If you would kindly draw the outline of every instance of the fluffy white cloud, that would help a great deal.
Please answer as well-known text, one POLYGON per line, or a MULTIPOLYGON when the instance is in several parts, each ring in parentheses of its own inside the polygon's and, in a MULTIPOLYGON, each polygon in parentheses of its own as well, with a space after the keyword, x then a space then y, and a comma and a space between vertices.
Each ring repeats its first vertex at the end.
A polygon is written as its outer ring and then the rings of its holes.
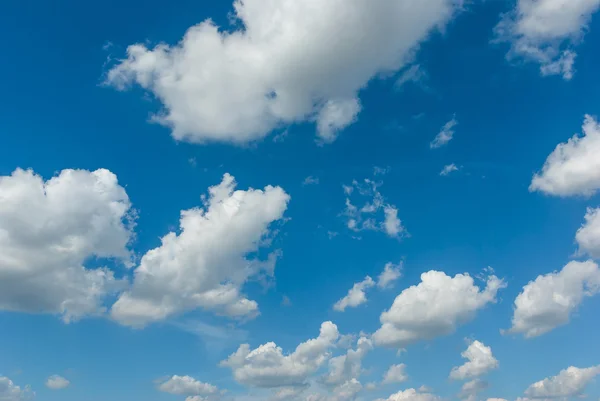
POLYGON ((403 391, 400 391, 391 395, 386 399, 379 399, 375 401, 440 401, 441 398, 435 395, 428 392, 421 392, 411 388, 408 389, 403 391))
POLYGON ((399 383, 404 382, 408 380, 408 376, 405 371, 407 366, 404 364, 397 364, 389 367, 389 368, 384 375, 383 383, 399 383))
POLYGON ((505 14, 496 28, 496 33, 500 41, 511 41, 511 50, 508 55, 509 58, 519 57, 539 63, 542 75, 561 75, 567 80, 572 78, 574 72, 573 68, 576 54, 573 49, 573 45, 582 40, 592 15, 597 11, 600 5, 600 0, 518 0, 516 6, 512 12, 505 14))
POLYGON ((472 319, 478 310, 495 301, 498 290, 506 286, 504 281, 492 275, 487 280, 486 288, 482 290, 475 285, 473 278, 466 274, 459 274, 454 277, 447 276, 444 272, 430 271, 421 275, 421 283, 403 290, 395 299, 391 308, 381 314, 380 319, 382 325, 373 336, 373 340, 377 345, 400 348, 416 341, 430 339, 454 332, 458 326, 472 319))
POLYGON ((588 208, 585 218, 585 224, 576 232, 576 240, 579 246, 579 252, 588 254, 594 258, 600 258, 600 208, 594 209, 588 208))
POLYGON ((12 382, 9 378, 0 375, 0 401, 23 401, 32 399, 34 397, 35 393, 28 387, 23 388, 23 389, 12 382))
POLYGON ((158 385, 158 389, 163 392, 178 395, 197 396, 214 394, 218 392, 218 388, 215 386, 207 383, 201 382, 189 376, 181 376, 175 375, 170 378, 162 382, 158 385))
POLYGON ((445 166, 444 166, 440 173, 441 176, 446 176, 455 171, 457 171, 460 169, 453 163, 445 166))
POLYGON ((498 361, 493 355, 490 347, 476 340, 471 343, 465 351, 461 353, 462 357, 469 360, 460 366, 455 367, 451 370, 450 379, 463 380, 480 376, 494 369, 498 368, 498 361))
POLYGON ((367 276, 362 282, 356 283, 353 286, 348 292, 346 296, 339 300, 334 304, 334 310, 342 312, 348 307, 356 307, 368 301, 367 300, 365 290, 366 290, 374 286, 375 284, 371 277, 367 276))
POLYGON ((600 126, 593 117, 586 115, 583 127, 583 136, 575 135, 566 142, 559 144, 546 160, 541 172, 534 174, 529 191, 540 191, 550 195, 565 196, 581 195, 590 197, 600 189, 600 126))
POLYGON ((282 218, 290 198, 281 187, 268 186, 261 190, 235 190, 236 182, 232 176, 225 174, 220 184, 209 188, 209 198, 203 197, 204 207, 181 211, 180 233, 171 232, 163 237, 161 246, 147 252, 136 269, 132 288, 121 295, 112 308, 112 317, 120 323, 133 326, 141 326, 187 311, 200 308, 231 317, 254 317, 258 312, 257 302, 245 298, 241 291, 242 286, 250 279, 273 274, 276 255, 272 254, 267 261, 249 260, 247 255, 258 250, 262 242, 269 234, 269 225, 282 218))
POLYGON ((439 148, 445 145, 452 140, 455 132, 454 128, 458 123, 455 116, 444 125, 438 134, 430 144, 430 148, 435 149, 439 148))
POLYGON ((59 390, 67 388, 70 384, 70 381, 65 378, 58 375, 51 375, 46 381, 46 387, 47 387, 53 390, 59 390))
POLYGON ((593 379, 596 376, 600 374, 600 365, 592 367, 584 368, 570 367, 561 371, 558 375, 544 379, 533 384, 526 389, 525 395, 530 398, 552 399, 553 398, 565 398, 582 395, 585 388, 593 379))
POLYGON ((117 182, 117 177, 109 171, 102 169, 91 172, 83 170, 65 170, 47 181, 33 172, 17 169, 9 176, 0 176, 0 293, 0 309, 21 312, 58 314, 67 322, 89 315, 104 313, 106 296, 123 289, 127 282, 116 279, 108 268, 87 269, 83 264, 91 258, 112 258, 128 264, 132 258, 126 246, 131 239, 134 214, 126 192, 117 182))
POLYGON ((354 121, 360 109, 358 93, 372 78, 398 70, 410 60, 416 47, 434 30, 445 25, 459 9, 463 0, 428 0, 407 4, 393 0, 377 1, 353 0, 326 2, 315 0, 280 1, 270 0, 235 0, 233 14, 240 29, 231 31, 221 30, 209 19, 189 29, 179 44, 172 46, 161 44, 152 49, 140 44, 128 46, 126 58, 108 72, 107 83, 122 89, 134 82, 152 93, 164 103, 165 111, 154 117, 156 121, 172 128, 175 139, 195 142, 216 141, 242 143, 261 138, 280 125, 315 119, 321 141, 332 141, 338 131, 354 121))
POLYGON ((380 182, 376 182, 370 179, 366 179, 361 183, 354 180, 351 185, 344 185, 343 188, 346 195, 346 208, 342 213, 347 219, 347 227, 356 232, 367 230, 385 232, 388 236, 396 238, 402 238, 409 235, 398 216, 398 209, 393 205, 386 203, 384 198, 378 189, 383 184, 380 182), (353 204, 349 197, 354 194, 368 199, 361 208, 353 204))
POLYGON ((399 279, 402 275, 402 263, 396 264, 389 262, 384 266, 384 269, 380 275, 378 276, 377 285, 380 289, 385 289, 391 287, 392 283, 399 279))
POLYGON ((597 264, 591 261, 582 262, 576 261, 570 261, 561 271, 538 276, 534 281, 529 282, 515 300, 515 308, 512 320, 512 328, 507 332, 512 333, 523 333, 527 338, 538 336, 548 332, 557 327, 568 323, 572 312, 581 304, 584 298, 597 294, 600 290, 600 270, 597 264))
POLYGON ((300 386, 305 384, 308 377, 319 369, 330 357, 330 349, 335 345, 339 335, 336 325, 330 322, 324 322, 321 327, 319 336, 298 345, 294 352, 288 355, 284 355, 282 349, 272 342, 264 344, 253 350, 246 344, 241 345, 236 352, 230 355, 226 360, 222 361, 220 365, 231 369, 235 380, 243 384, 257 387, 268 388, 295 386, 300 386))
POLYGON ((358 339, 356 349, 349 349, 345 355, 342 355, 329 359, 329 372, 324 376, 323 380, 326 384, 331 385, 338 386, 354 379, 358 379, 362 372, 362 361, 365 356, 373 347, 371 340, 365 337, 361 337, 358 339))
POLYGON ((475 401, 477 394, 489 387, 489 383, 485 381, 478 379, 474 379, 467 382, 462 386, 461 391, 459 395, 460 398, 465 399, 469 401, 475 401))

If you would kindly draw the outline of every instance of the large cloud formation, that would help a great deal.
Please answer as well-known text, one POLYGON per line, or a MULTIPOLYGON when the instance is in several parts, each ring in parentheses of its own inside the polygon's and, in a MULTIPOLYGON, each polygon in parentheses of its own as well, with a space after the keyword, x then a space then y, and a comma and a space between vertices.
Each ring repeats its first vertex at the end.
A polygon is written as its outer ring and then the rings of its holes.
POLYGON ((205 207, 181 211, 180 233, 171 232, 163 237, 161 246, 145 253, 135 271, 135 277, 131 289, 121 295, 112 308, 111 314, 114 319, 123 324, 140 327, 189 310, 200 308, 230 317, 254 317, 258 312, 257 302, 247 299, 241 292, 242 285, 250 279, 273 275, 276 255, 272 254, 268 261, 248 259, 248 254, 257 251, 269 233, 270 224, 283 218, 290 196, 280 187, 267 186, 262 190, 235 190, 236 182, 231 175, 225 174, 220 184, 209 188, 209 196, 204 198, 205 207))
POLYGON ((105 312, 106 296, 121 290, 126 286, 126 282, 116 279, 112 271, 106 268, 87 268, 83 265, 92 258, 112 258, 129 265, 131 256, 127 246, 132 236, 133 216, 130 201, 123 187, 118 184, 117 177, 108 170, 102 169, 91 172, 84 170, 63 170, 56 176, 46 181, 34 172, 18 169, 9 176, 0 176, 0 284, 0 309, 32 313, 48 313, 60 315, 67 322, 89 315, 95 315, 105 312))
POLYGON ((473 278, 466 274, 459 274, 454 277, 447 276, 444 272, 430 271, 421 275, 421 283, 406 289, 396 297, 391 308, 381 314, 380 319, 382 325, 373 335, 374 342, 378 345, 389 347, 403 347, 408 344, 421 340, 425 340, 452 333, 457 327, 473 318, 477 311, 489 304, 495 302, 498 290, 506 286, 504 281, 492 275, 488 277, 485 289, 481 289, 474 284, 473 278))
POLYGON ((128 46, 127 57, 108 72, 107 83, 122 89, 134 82, 152 93, 164 104, 164 111, 154 117, 156 121, 171 128, 174 139, 194 142, 218 142, 243 143, 262 138, 280 125, 303 121, 315 121, 321 142, 332 142, 339 132, 355 120, 361 109, 358 93, 372 78, 398 70, 410 60, 416 48, 433 30, 446 24, 461 7, 463 0, 430 0, 414 1, 378 0, 299 0, 291 1, 269 0, 235 0, 233 16, 241 28, 234 30, 222 30, 209 19, 190 28, 178 45, 159 44, 151 50, 141 43, 128 46))

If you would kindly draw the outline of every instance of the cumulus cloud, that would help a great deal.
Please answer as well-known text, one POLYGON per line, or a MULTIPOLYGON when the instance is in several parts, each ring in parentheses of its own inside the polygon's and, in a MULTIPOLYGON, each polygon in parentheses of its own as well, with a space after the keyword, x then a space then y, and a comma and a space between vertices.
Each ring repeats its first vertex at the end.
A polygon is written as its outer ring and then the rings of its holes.
POLYGON ((558 375, 544 379, 533 384, 526 389, 525 394, 528 398, 538 399, 544 399, 567 398, 582 395, 585 388, 595 377, 600 374, 600 365, 587 368, 578 368, 572 366, 561 371, 558 375))
POLYGON ((515 307, 512 322, 512 326, 507 333, 521 333, 527 338, 539 336, 569 322, 570 316, 582 302, 584 298, 597 294, 600 290, 600 270, 597 264, 591 261, 582 262, 576 261, 570 261, 561 271, 538 276, 534 281, 529 282, 515 300, 515 307))
POLYGON ((430 144, 430 149, 436 149, 441 147, 445 145, 450 142, 453 138, 455 132, 454 128, 458 123, 455 116, 443 126, 438 134, 430 144))
POLYGON ((391 365, 384 375, 383 383, 387 384, 392 383, 399 383, 404 382, 408 380, 408 376, 405 371, 406 371, 406 364, 397 364, 395 365, 391 365))
POLYGON ((0 375, 0 400, 5 401, 23 401, 30 400, 36 395, 28 386, 22 389, 20 386, 16 385, 13 381, 6 377, 0 375))
POLYGON ((348 307, 356 307, 368 301, 367 300, 365 291, 370 288, 374 286, 375 284, 371 277, 367 276, 362 282, 356 283, 353 286, 348 292, 346 296, 339 300, 335 303, 333 308, 337 311, 342 312, 348 307))
POLYGON ((180 221, 180 233, 171 232, 163 237, 161 246, 149 251, 142 257, 140 265, 135 269, 135 277, 131 289, 121 295, 112 308, 111 316, 122 324, 140 327, 186 311, 200 308, 230 317, 253 317, 259 312, 257 303, 246 298, 241 292, 243 286, 249 279, 273 275, 276 255, 272 254, 267 261, 249 259, 248 255, 258 250, 264 238, 270 234, 270 224, 281 219, 291 197, 280 187, 267 186, 262 190, 235 190, 236 182, 231 175, 225 174, 221 183, 208 189, 209 196, 204 198, 204 208, 195 208, 182 211, 180 221))
POLYGON ((362 361, 365 356, 373 347, 371 340, 366 337, 362 336, 358 339, 356 349, 349 349, 346 354, 331 358, 329 361, 328 367, 329 371, 323 378, 324 383, 335 386, 339 386, 353 380, 358 380, 362 372, 362 361))
POLYGON ((345 202, 346 207, 342 214, 347 220, 346 225, 351 231, 359 232, 365 230, 385 232, 388 236, 400 239, 409 235, 398 216, 398 209, 393 205, 385 202, 385 199, 378 189, 383 184, 380 182, 376 182, 370 179, 365 179, 362 183, 354 180, 351 185, 344 185, 343 187, 346 198, 345 202), (360 208, 352 203, 351 196, 359 197, 367 199, 363 206, 360 208))
POLYGON ((479 341, 475 340, 468 347, 461 355, 464 358, 469 360, 462 365, 451 369, 450 379, 461 380, 478 377, 494 369, 498 368, 499 363, 492 353, 491 347, 487 346, 479 341))
POLYGON ((428 392, 421 392, 410 387, 409 389, 402 391, 396 393, 391 395, 386 399, 379 399, 375 401, 439 401, 442 399, 435 395, 428 392))
POLYGON ((218 392, 218 388, 213 385, 199 381, 189 376, 181 376, 175 375, 161 382, 158 386, 158 390, 168 393, 177 395, 196 396, 200 396, 214 394, 218 392))
POLYGON ((489 387, 489 383, 485 381, 478 379, 474 379, 463 384, 461 391, 459 395, 460 398, 465 399, 469 401, 475 401, 478 393, 488 388, 489 387))
POLYGON ((534 175, 529 190, 543 192, 547 194, 565 197, 574 195, 591 196, 600 189, 600 126, 592 116, 586 115, 583 127, 583 136, 575 135, 566 142, 559 144, 546 160, 541 171, 534 175))
POLYGON ((580 253, 586 253, 594 258, 600 259, 600 208, 593 209, 588 207, 585 217, 585 224, 576 232, 576 240, 578 244, 580 253))
POLYGON ((391 263, 393 262, 389 262, 384 266, 384 270, 380 274, 377 281, 377 285, 380 289, 384 289, 388 288, 396 281, 402 276, 402 263, 396 264, 391 263))
POLYGON ((232 16, 240 28, 227 30, 218 28, 212 20, 206 20, 190 28, 178 45, 159 44, 151 50, 141 43, 128 46, 127 56, 107 73, 107 83, 121 89, 135 83, 154 94, 164 104, 164 110, 153 119, 170 128, 175 139, 196 142, 213 141, 243 143, 262 138, 278 126, 303 121, 316 121, 319 137, 326 142, 333 140, 338 132, 355 120, 360 109, 359 91, 373 78, 396 71, 410 61, 416 48, 434 30, 445 25, 460 8, 463 0, 426 0, 409 5, 392 0, 374 2, 363 0, 337 1, 329 2, 306 0, 289 2, 254 0, 235 0, 232 16))
POLYGON ((116 279, 112 271, 105 267, 88 268, 83 265, 92 258, 112 259, 127 265, 131 263, 131 252, 126 248, 132 237, 133 221, 135 214, 124 188, 119 185, 116 176, 108 170, 102 169, 91 172, 84 170, 63 170, 56 176, 46 181, 32 171, 17 169, 9 176, 0 176, 0 302, 0 309, 32 313, 47 313, 60 315, 65 322, 76 320, 87 315, 95 315, 104 313, 106 297, 125 288, 126 282, 116 279))
POLYGON ((445 166, 444 166, 440 173, 440 176, 446 176, 455 171, 457 171, 460 169, 453 163, 445 166))
POLYGON ((226 360, 222 361, 220 365, 231 369, 236 382, 254 387, 269 388, 299 386, 305 385, 307 378, 318 370, 330 357, 330 349, 334 346, 339 337, 339 333, 336 325, 330 322, 324 322, 321 327, 319 336, 298 345, 294 352, 284 356, 283 350, 273 342, 266 343, 253 350, 246 344, 241 345, 236 352, 230 355, 226 360))
POLYGON ((472 319, 478 311, 490 303, 496 302, 496 295, 498 290, 505 287, 504 281, 492 275, 487 278, 487 286, 482 290, 474 284, 474 279, 467 274, 459 274, 454 277, 447 276, 444 272, 430 271, 421 275, 421 283, 403 290, 395 299, 391 308, 381 314, 380 319, 382 325, 373 335, 374 343, 381 346, 401 348, 417 341, 430 339, 454 332, 458 326, 472 319))
POLYGON ((67 388, 70 384, 70 381, 65 378, 58 375, 51 375, 46 381, 46 387, 47 387, 53 390, 59 390, 67 388))
POLYGON ((572 78, 574 71, 574 65, 576 54, 574 48, 576 44, 582 40, 587 30, 590 19, 600 6, 600 0, 518 0, 514 9, 510 12, 505 14, 495 30, 499 41, 506 41, 511 43, 511 49, 508 55, 508 59, 519 58, 539 63, 542 75, 562 75, 564 79, 568 80, 572 78))

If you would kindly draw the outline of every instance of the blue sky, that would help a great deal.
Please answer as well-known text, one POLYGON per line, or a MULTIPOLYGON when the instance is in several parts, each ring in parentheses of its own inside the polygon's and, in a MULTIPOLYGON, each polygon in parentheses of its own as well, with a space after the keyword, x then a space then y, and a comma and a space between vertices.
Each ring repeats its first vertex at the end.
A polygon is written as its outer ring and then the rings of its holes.
POLYGON ((414 401, 506 399, 551 400, 600 397, 600 353, 597 341, 600 282, 600 129, 594 116, 598 115, 600 28, 596 26, 600 1, 521 0, 515 1, 402 0, 284 1, 207 2, 178 0, 167 3, 132 0, 94 4, 69 0, 30 3, 9 0, 0 5, 0 31, 4 39, 0 78, 0 299, 0 400, 190 400, 365 400, 414 401), (379 278, 387 264, 389 281, 379 278))

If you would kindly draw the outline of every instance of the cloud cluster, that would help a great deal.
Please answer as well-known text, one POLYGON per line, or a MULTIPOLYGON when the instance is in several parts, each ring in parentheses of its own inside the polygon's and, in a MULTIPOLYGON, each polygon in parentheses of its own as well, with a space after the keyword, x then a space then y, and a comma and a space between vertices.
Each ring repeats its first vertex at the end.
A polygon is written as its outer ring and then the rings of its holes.
POLYGON ((60 315, 67 322, 89 315, 104 313, 106 297, 121 290, 126 286, 126 282, 115 277, 112 271, 105 267, 91 268, 84 265, 93 258, 99 258, 100 262, 113 259, 127 265, 131 263, 131 255, 127 247, 133 235, 133 221, 135 214, 124 188, 119 185, 116 176, 108 170, 102 169, 91 172, 83 170, 64 170, 54 177, 46 181, 32 171, 17 169, 9 176, 0 176, 0 303, 0 309, 32 313, 47 313, 60 315))
POLYGON ((218 393, 218 388, 213 385, 199 381, 189 376, 181 376, 175 375, 159 383, 158 390, 171 394, 180 395, 184 395, 192 397, 195 396, 204 396, 218 393))
POLYGON ((365 179, 362 183, 354 180, 351 185, 344 185, 343 187, 346 198, 345 203, 346 207, 342 213, 347 219, 346 225, 351 230, 357 232, 365 230, 385 232, 388 236, 395 238, 402 238, 409 235, 398 216, 398 210, 396 206, 385 202, 385 199, 378 189, 383 184, 380 182, 376 182, 370 179, 365 179), (353 204, 350 198, 354 193, 367 200, 361 208, 353 204))
POLYGON ((535 174, 529 187, 530 191, 539 191, 547 194, 565 197, 577 195, 590 196, 597 192, 600 188, 600 124, 592 117, 586 114, 583 126, 583 136, 575 135, 566 142, 558 145, 553 152, 549 155, 540 172, 535 174))
POLYGON ((493 356, 491 348, 479 341, 475 340, 468 347, 460 356, 469 360, 462 365, 451 369, 450 377, 451 379, 462 380, 478 377, 485 374, 494 369, 497 369, 499 365, 498 360, 493 356))
POLYGON ((5 401, 24 401, 31 400, 36 394, 28 387, 22 388, 14 383, 14 382, 7 377, 3 376, 0 376, 0 400, 5 401))
POLYGON ((581 396, 585 388, 596 376, 600 374, 600 365, 587 368, 578 368, 572 366, 560 371, 558 375, 541 380, 529 386, 525 392, 526 396, 533 399, 564 399, 576 396, 581 396))
POLYGON ((330 350, 336 343, 339 337, 339 333, 336 325, 330 322, 324 322, 321 327, 319 336, 298 345, 294 352, 284 356, 283 350, 273 342, 266 343, 253 350, 246 344, 241 345, 236 352, 232 354, 225 360, 221 362, 221 366, 230 368, 236 381, 249 386, 264 388, 271 388, 295 386, 304 386, 308 377, 317 371, 330 357, 330 350))
POLYGON ((252 0, 236 0, 233 5, 237 29, 222 30, 209 19, 189 29, 178 45, 159 44, 151 50, 141 43, 128 46, 127 56, 108 72, 106 83, 122 89, 134 83, 154 94, 164 104, 164 110, 155 116, 154 120, 171 128, 174 139, 196 142, 210 141, 244 143, 262 138, 280 125, 303 121, 315 121, 320 141, 332 142, 339 132, 354 121, 361 109, 358 93, 372 78, 397 71, 411 59, 417 46, 434 30, 445 25, 460 9, 463 0, 428 0, 407 4, 393 0, 372 1, 358 0, 324 2, 313 0, 300 0, 291 2, 252 0))
POLYGON ((600 208, 593 209, 588 207, 585 217, 585 224, 576 232, 576 241, 579 247, 579 252, 587 254, 594 258, 600 259, 600 208))
POLYGON ((576 53, 573 47, 582 40, 588 28, 588 24, 592 16, 600 6, 600 0, 518 0, 515 7, 511 12, 504 15, 501 21, 496 27, 496 33, 500 41, 507 41, 511 43, 511 49, 507 58, 513 58, 517 57, 539 63, 541 75, 561 75, 567 80, 573 78, 576 53))
POLYGON ((261 190, 235 190, 236 184, 233 176, 225 174, 220 184, 209 188, 209 196, 204 198, 204 208, 197 208, 181 211, 180 233, 170 232, 161 239, 161 246, 147 252, 141 259, 141 263, 135 270, 135 277, 131 288, 121 295, 111 309, 111 316, 120 323, 139 327, 187 311, 200 308, 230 317, 254 317, 258 312, 257 302, 247 299, 241 292, 242 286, 250 279, 273 274, 276 254, 265 261, 248 259, 247 255, 258 250, 262 239, 269 234, 269 225, 282 218, 290 197, 281 187, 268 186, 261 190))
POLYGON ((444 272, 436 271, 429 271, 421 275, 421 283, 403 290, 395 299, 390 309, 380 315, 381 327, 374 333, 373 338, 375 344, 386 347, 394 347, 401 348, 408 344, 449 334, 455 331, 458 326, 472 319, 477 312, 490 303, 495 303, 498 290, 505 287, 504 281, 492 275, 487 278, 486 288, 481 289, 475 285, 473 278, 466 274, 459 274, 454 277, 447 276, 444 272))
POLYGON ((569 322, 571 315, 582 302, 585 297, 592 296, 600 292, 600 270, 597 264, 592 261, 581 262, 577 261, 570 261, 561 271, 538 276, 535 280, 528 283, 514 301, 515 308, 512 320, 512 326, 507 333, 519 333, 529 338, 541 335, 569 322))

